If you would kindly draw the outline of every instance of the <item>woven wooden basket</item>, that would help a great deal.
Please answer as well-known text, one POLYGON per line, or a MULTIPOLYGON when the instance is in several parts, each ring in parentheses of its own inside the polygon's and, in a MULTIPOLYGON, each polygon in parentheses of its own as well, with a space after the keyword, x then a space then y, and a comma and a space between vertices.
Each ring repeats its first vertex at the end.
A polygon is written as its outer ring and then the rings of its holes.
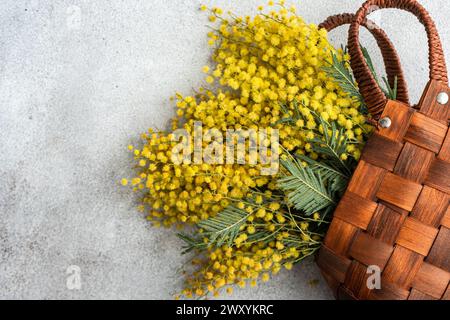
MULTIPOLYGON (((317 262, 326 280, 338 299, 398 299, 402 300, 427 299, 450 299, 450 135, 448 124, 450 113, 448 78, 442 46, 434 23, 425 9, 415 0, 368 0, 352 19, 349 35, 349 52, 351 56, 351 64, 362 94, 371 113, 380 125, 368 142, 352 179, 334 214, 333 220, 317 258, 317 262), (401 86, 399 101, 387 100, 370 71, 359 45, 359 28, 366 23, 366 15, 381 8, 397 8, 412 12, 424 25, 428 36, 430 72, 430 80, 417 107, 409 106, 403 74, 399 73, 401 86), (375 280, 379 273, 380 284, 375 280)), ((400 68, 397 58, 392 55, 392 50, 385 46, 383 52, 390 52, 391 58, 386 55, 387 69, 400 68)))

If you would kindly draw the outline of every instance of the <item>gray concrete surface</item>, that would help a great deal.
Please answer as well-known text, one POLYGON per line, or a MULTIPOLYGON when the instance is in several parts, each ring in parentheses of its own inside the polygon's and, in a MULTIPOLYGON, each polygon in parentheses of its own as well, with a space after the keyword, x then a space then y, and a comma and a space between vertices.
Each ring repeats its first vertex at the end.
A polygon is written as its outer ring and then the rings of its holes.
MULTIPOLYGON (((180 243, 171 231, 152 229, 135 209, 133 195, 116 184, 119 179, 130 174, 130 159, 125 147, 149 127, 164 127, 174 110, 168 99, 176 90, 187 94, 202 83, 201 66, 207 63, 210 52, 206 45, 206 16, 197 10, 201 1, 163 0, 1 0, 0 5, 0 298, 53 299, 152 299, 156 298, 169 299, 180 287, 180 278, 175 269, 187 259, 179 254, 180 243), (81 273, 81 289, 68 290, 66 269, 72 265, 79 266, 81 273)), ((375 17, 391 36, 401 55, 414 100, 418 99, 427 79, 427 58, 425 34, 415 18, 405 13, 387 11, 375 17)), ((308 281, 321 278, 312 261, 308 261, 291 272, 284 272, 269 283, 258 288, 237 291, 233 297, 245 299, 328 299, 332 296, 322 280, 317 286, 310 286, 308 281)), ((322 0, 301 0, 299 12, 308 21, 318 23, 330 14, 355 10, 362 1, 322 0)), ((422 2, 430 11, 438 26, 449 61, 450 57, 449 5, 447 0, 427 0, 422 2)), ((209 5, 218 5, 243 13, 253 13, 260 1, 205 1, 209 5)), ((333 33, 331 37, 336 46, 345 41, 346 27, 333 33)), ((374 54, 378 65, 381 61, 371 38, 364 34, 363 41, 374 54)))

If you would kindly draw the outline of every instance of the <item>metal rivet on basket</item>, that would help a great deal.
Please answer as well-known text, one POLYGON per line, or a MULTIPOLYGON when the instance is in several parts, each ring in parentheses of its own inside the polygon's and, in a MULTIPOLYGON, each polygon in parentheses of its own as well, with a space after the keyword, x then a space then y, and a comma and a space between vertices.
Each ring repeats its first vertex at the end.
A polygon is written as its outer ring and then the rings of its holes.
POLYGON ((437 102, 442 105, 446 105, 448 103, 449 99, 449 95, 446 92, 442 92, 438 94, 437 98, 437 102))
POLYGON ((388 117, 386 117, 379 120, 379 125, 383 128, 389 128, 391 126, 392 122, 390 118, 388 117))

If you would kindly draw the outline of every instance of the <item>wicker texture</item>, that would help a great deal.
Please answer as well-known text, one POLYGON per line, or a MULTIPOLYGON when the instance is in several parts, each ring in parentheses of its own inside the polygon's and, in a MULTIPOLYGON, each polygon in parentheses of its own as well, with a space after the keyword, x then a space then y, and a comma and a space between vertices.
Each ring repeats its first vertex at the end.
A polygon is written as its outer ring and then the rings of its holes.
MULTIPOLYGON (((394 46, 385 32, 378 26, 374 22, 367 19, 364 19, 361 24, 363 26, 373 35, 381 51, 386 71, 388 81, 391 87, 394 87, 396 77, 397 79, 397 84, 398 88, 397 93, 397 99, 409 105, 409 96, 407 84, 398 54, 394 46)), ((331 16, 319 25, 319 28, 323 28, 331 32, 334 29, 343 25, 350 24, 354 21, 355 14, 345 13, 331 16)))
POLYGON ((448 86, 448 80, 446 64, 441 42, 435 25, 429 14, 419 3, 414 0, 372 0, 366 2, 356 14, 349 31, 349 52, 351 56, 351 65, 356 79, 360 85, 360 89, 370 112, 376 119, 380 116, 386 103, 386 97, 379 87, 368 66, 364 58, 363 53, 359 45, 359 28, 364 22, 368 14, 376 10, 383 8, 396 8, 405 10, 414 14, 425 27, 428 38, 430 73, 430 79, 435 80, 448 86))
MULTIPOLYGON (((363 15, 357 15, 351 29, 359 28, 359 22, 373 4, 382 7, 399 7, 417 14, 426 25, 430 39, 430 55, 435 54, 431 59, 430 79, 417 110, 402 102, 386 100, 383 94, 379 116, 391 118, 393 124, 388 128, 379 128, 369 140, 345 194, 336 209, 333 220, 317 258, 317 262, 325 278, 339 299, 399 299, 403 300, 432 299, 450 300, 450 133, 448 125, 450 102, 443 106, 437 102, 438 93, 444 92, 450 95, 444 61, 439 56, 442 47, 431 19, 416 1, 368 1, 360 11, 363 15), (377 266, 381 272, 381 289, 368 289, 369 266, 377 266)), ((369 79, 370 70, 363 78, 360 70, 359 78, 369 79)), ((352 60, 359 53, 352 48, 352 60)))

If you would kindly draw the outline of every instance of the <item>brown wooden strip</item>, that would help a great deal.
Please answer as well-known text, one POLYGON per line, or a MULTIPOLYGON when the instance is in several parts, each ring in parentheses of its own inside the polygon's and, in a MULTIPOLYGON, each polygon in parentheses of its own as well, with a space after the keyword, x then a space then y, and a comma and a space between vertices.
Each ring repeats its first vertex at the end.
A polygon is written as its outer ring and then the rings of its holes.
POLYGON ((350 249, 349 253, 353 258, 366 265, 375 265, 379 267, 382 271, 392 253, 393 247, 363 232, 359 232, 356 236, 354 241, 350 249))
POLYGON ((416 289, 422 292, 435 298, 440 299, 444 293, 447 287, 450 280, 450 273, 447 272, 430 264, 425 262, 422 265, 412 283, 412 286, 416 289))
POLYGON ((374 133, 370 138, 367 143, 362 154, 362 159, 367 162, 390 171, 393 170, 398 157, 402 149, 403 145, 396 141, 388 139, 381 135, 374 133))
POLYGON ((397 239, 396 243, 402 246, 418 253, 424 256, 428 254, 433 243, 439 230, 430 226, 424 224, 418 220, 409 216, 405 221, 401 229, 397 239))
POLYGON ((438 153, 446 135, 448 127, 442 123, 432 119, 418 112, 416 112, 412 117, 410 126, 406 134, 404 139, 408 141, 431 151, 435 153, 438 153))
POLYGON ((382 278, 381 287, 381 289, 376 289, 372 290, 369 296, 370 301, 371 300, 405 300, 409 297, 410 291, 397 286, 393 284, 386 281, 382 278))
POLYGON ((377 203, 362 197, 349 191, 347 191, 341 200, 334 214, 335 217, 337 217, 362 229, 365 230, 369 224, 374 213, 377 207, 377 203))
POLYGON ((381 200, 379 200, 379 203, 382 204, 390 209, 399 213, 405 216, 409 215, 410 211, 400 208, 396 206, 391 203, 381 200))
POLYGON ((450 229, 450 205, 447 209, 445 214, 441 222, 441 226, 442 225, 450 229))
POLYGON ((347 190, 354 193, 359 195, 364 198, 371 200, 375 200, 377 198, 375 196, 378 190, 380 184, 384 176, 386 171, 383 169, 372 165, 361 160, 358 165, 348 186, 347 190))
POLYGON ((383 110, 382 118, 387 117, 391 119, 392 123, 389 128, 380 128, 378 133, 383 136, 390 139, 401 143, 409 126, 410 120, 414 110, 407 105, 400 102, 394 101, 389 100, 385 107, 384 112, 383 110))
POLYGON ((434 243, 427 258, 427 262, 436 266, 450 273, 450 229, 442 226, 434 243))
POLYGON ((368 234, 390 245, 394 244, 401 227, 406 216, 407 215, 401 214, 382 204, 379 204, 377 209, 367 229, 368 234))
POLYGON ((367 266, 356 261, 352 261, 352 263, 348 271, 346 278, 344 282, 344 286, 351 291, 356 298, 364 300, 368 298, 370 291, 367 285, 367 279, 369 275, 367 272, 367 266))
POLYGON ((450 195, 450 163, 439 159, 435 159, 430 167, 429 173, 425 183, 430 186, 442 191, 450 195))
POLYGON ((351 263, 349 259, 339 256, 326 247, 322 246, 317 256, 317 261, 316 259, 318 265, 323 271, 342 283, 344 282, 346 273, 351 263))
POLYGON ((421 112, 434 119, 441 122, 447 122, 448 117, 449 119, 450 102, 446 105, 442 105, 437 102, 437 95, 441 92, 446 92, 450 94, 448 87, 439 82, 435 80, 430 80, 423 94, 419 104, 419 108, 421 112))
POLYGON ((383 274, 384 279, 399 286, 404 288, 408 288, 415 277, 420 267, 423 262, 423 256, 415 252, 398 245, 397 245, 394 250, 391 258, 387 264, 385 270, 383 274))
POLYGON ((412 211, 411 216, 417 219, 423 223, 434 227, 438 227, 440 225, 441 221, 445 214, 447 209, 449 206, 450 196, 442 192, 428 186, 424 186, 420 195, 417 202, 412 211))
POLYGON ((387 173, 384 178, 377 193, 377 197, 388 202, 393 204, 401 208, 406 210, 411 211, 419 195, 422 188, 421 185, 405 179, 395 175, 391 173, 387 173))
POLYGON ((445 293, 442 298, 442 300, 450 300, 450 284, 449 284, 445 293))
POLYGON ((395 166, 394 173, 404 178, 418 183, 422 183, 425 179, 432 161, 435 157, 434 153, 428 150, 422 148, 416 145, 406 142, 402 151, 395 166))
POLYGON ((346 222, 340 219, 335 217, 332 222, 328 230, 323 244, 336 253, 342 256, 347 256, 348 252, 352 242, 358 230, 358 228, 353 225, 346 222))
POLYGON ((408 300, 437 300, 437 299, 422 292, 415 289, 412 289, 410 294, 408 298, 408 300))
POLYGON ((438 158, 445 161, 450 162, 450 130, 449 130, 446 135, 446 137, 445 139, 438 155, 438 158))

